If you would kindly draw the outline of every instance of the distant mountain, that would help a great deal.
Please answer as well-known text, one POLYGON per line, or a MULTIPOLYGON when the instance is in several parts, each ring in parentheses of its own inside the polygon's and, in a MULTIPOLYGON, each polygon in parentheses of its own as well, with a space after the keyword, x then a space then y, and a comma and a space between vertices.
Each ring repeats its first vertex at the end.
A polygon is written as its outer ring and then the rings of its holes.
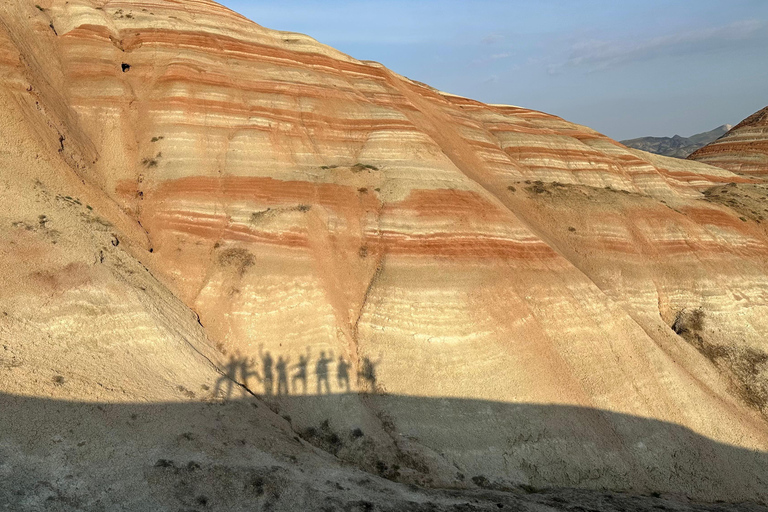
POLYGON ((660 155, 684 159, 700 148, 718 139, 728 132, 733 126, 726 124, 707 132, 701 133, 686 138, 678 135, 671 137, 645 137, 621 141, 625 146, 641 150, 660 155))

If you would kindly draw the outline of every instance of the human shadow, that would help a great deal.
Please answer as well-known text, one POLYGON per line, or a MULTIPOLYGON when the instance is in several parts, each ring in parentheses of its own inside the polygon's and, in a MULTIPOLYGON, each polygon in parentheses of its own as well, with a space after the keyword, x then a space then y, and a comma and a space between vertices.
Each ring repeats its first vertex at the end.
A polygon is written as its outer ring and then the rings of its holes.
POLYGON ((275 365, 275 369, 277 373, 277 395, 289 395, 288 378, 287 369, 290 358, 286 358, 284 359, 282 355, 280 355, 275 365))
POLYGON ((254 370, 254 365, 252 359, 238 355, 230 355, 230 356, 214 386, 213 392, 213 396, 217 397, 221 396, 226 399, 232 398, 234 388, 237 387, 241 389, 241 396, 247 395, 248 383, 251 376, 260 379, 258 372, 254 370))
POLYGON ((213 396, 219 396, 223 393, 224 398, 231 399, 233 387, 236 383, 237 375, 240 368, 241 361, 239 359, 232 355, 224 367, 223 372, 214 385, 213 396), (223 391, 225 387, 227 391, 223 391))
POLYGON ((243 358, 240 362, 240 371, 239 373, 240 381, 248 390, 249 383, 249 379, 254 376, 257 380, 261 380, 259 373, 255 368, 254 362, 252 358, 243 358))
MULTIPOLYGON (((266 397, 278 396, 282 397, 298 393, 300 384, 302 394, 306 395, 310 357, 309 347, 294 366, 289 366, 292 358, 279 354, 276 361, 270 351, 265 351, 262 344, 259 348, 260 372, 256 367, 252 358, 232 354, 221 370, 222 374, 215 384, 212 396, 221 396, 227 399, 232 398, 236 386, 241 387, 243 396, 250 390, 250 379, 254 378, 262 384, 262 395, 266 397), (295 369, 294 373, 289 379, 289 369, 295 369), (275 390, 275 379, 277 386, 275 390)), ((317 394, 333 394, 330 382, 331 366, 333 362, 333 352, 328 355, 322 350, 315 364, 315 372, 317 388, 317 394)), ((353 365, 340 355, 336 361, 336 386, 339 393, 351 393, 350 371, 353 365)), ((382 358, 375 362, 363 357, 361 368, 358 372, 358 383, 361 379, 369 384, 367 388, 361 388, 360 393, 375 391, 376 377, 376 367, 382 358)))
POLYGON ((382 357, 381 354, 375 362, 367 357, 362 357, 360 368, 358 372, 358 386, 363 385, 367 386, 367 389, 371 391, 375 391, 377 382, 376 367, 382 362, 382 357))
POLYGON ((263 391, 266 396, 270 396, 273 394, 274 386, 273 359, 269 351, 263 351, 263 345, 260 345, 259 350, 259 356, 262 363, 262 379, 263 391))
MULTIPOLYGON (((272 354, 259 345, 259 357, 261 364, 261 373, 255 369, 252 359, 232 356, 222 370, 223 374, 216 384, 214 392, 215 397, 222 392, 227 399, 231 397, 234 383, 240 383, 247 387, 251 377, 255 377, 262 385, 263 390, 261 394, 267 397, 274 396, 286 396, 292 394, 307 394, 310 353, 308 346, 305 353, 300 355, 297 364, 290 366, 291 357, 279 354, 276 361, 272 354), (275 377, 278 382, 275 390, 275 377), (289 376, 291 369, 295 371, 289 376)), ((330 378, 334 354, 321 351, 314 367, 317 394, 333 394, 330 378)), ((362 358, 357 373, 357 383, 360 393, 376 392, 377 375, 376 370, 382 359, 381 354, 375 362, 367 357, 362 358)), ((336 361, 336 374, 335 385, 337 393, 352 393, 351 379, 352 363, 340 355, 336 361)))
POLYGON ((307 372, 309 360, 309 349, 307 346, 306 353, 299 356, 299 362, 293 367, 297 370, 292 377, 292 383, 293 393, 297 395, 297 381, 302 384, 302 393, 307 394, 307 372))
POLYGON ((337 383, 338 387, 341 391, 349 393, 350 391, 350 385, 349 370, 351 365, 340 355, 337 361, 337 383))
POLYGON ((333 355, 332 351, 330 357, 326 357, 325 351, 321 351, 320 356, 316 363, 315 368, 317 383, 317 395, 323 394, 323 386, 325 389, 325 394, 329 394, 331 393, 329 381, 329 364, 332 360, 333 355))

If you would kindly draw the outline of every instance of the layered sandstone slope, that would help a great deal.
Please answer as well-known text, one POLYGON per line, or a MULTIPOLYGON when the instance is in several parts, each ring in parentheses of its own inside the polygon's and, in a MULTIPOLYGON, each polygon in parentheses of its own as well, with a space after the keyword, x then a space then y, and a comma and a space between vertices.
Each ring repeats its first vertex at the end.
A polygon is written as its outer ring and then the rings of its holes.
MULTIPOLYGON (((272 510, 311 510, 346 509, 415 510, 429 503, 429 510, 452 510, 472 499, 472 510, 498 510, 499 503, 522 510, 539 510, 538 504, 520 495, 476 492, 466 496, 412 489, 340 464, 336 459, 299 439, 288 422, 216 368, 225 367, 224 358, 212 347, 195 314, 148 272, 135 255, 144 251, 141 228, 101 192, 77 176, 99 156, 80 131, 77 118, 56 92, 62 78, 58 69, 43 58, 53 53, 33 53, 4 25, 11 19, 21 28, 24 17, 11 17, 5 4, 0 21, 0 204, 0 362, 0 503, 3 509, 18 511, 176 510, 251 510, 256 507, 272 510), (216 399, 219 394, 232 399, 229 403, 216 399)), ((568 497, 586 503, 614 498, 608 494, 568 497)), ((51 43, 42 33, 36 44, 51 43)))
POLYGON ((764 177, 768 172, 768 106, 745 119, 733 128, 722 138, 698 150, 688 157, 689 159, 724 168, 742 175, 764 177))
POLYGON ((215 365, 221 357, 211 346, 192 312, 148 272, 134 256, 133 239, 140 239, 141 229, 98 189, 88 185, 77 175, 97 153, 80 131, 75 115, 55 92, 56 72, 35 73, 34 55, 23 53, 7 31, 0 30, 2 69, 0 96, 3 114, 0 124, 0 201, 6 206, 0 210, 0 260, 2 264, 0 334, 3 340, 1 382, 5 393, 68 399, 126 401, 184 399, 185 389, 194 394, 219 376, 215 365))
MULTIPOLYGON (((116 226, 136 257, 198 314, 206 334, 224 355, 201 351, 227 374, 262 395, 312 443, 391 479, 442 486, 552 485, 674 491, 709 499, 764 498, 768 474, 762 455, 768 448, 765 332, 768 239, 758 222, 700 193, 714 186, 753 181, 719 168, 632 151, 598 133, 547 114, 516 107, 487 105, 435 91, 375 64, 355 60, 304 36, 266 30, 208 0, 41 1, 39 6, 20 0, 0 7, 4 32, 2 72, 17 76, 7 86, 12 101, 48 120, 8 147, 36 138, 66 164, 71 181, 91 195, 62 194, 62 209, 90 204, 116 226)), ((179 341, 193 336, 182 329, 169 344, 147 334, 149 348, 124 354, 145 359, 147 382, 176 382, 176 375, 190 373, 181 393, 229 398, 233 390, 193 381, 210 370, 179 341), (155 366, 175 364, 173 376, 155 366)), ((22 221, 41 234, 49 223, 29 210, 22 221)), ((188 312, 149 308, 194 327, 188 312)), ((50 314, 51 306, 43 301, 23 314, 50 314)), ((133 308, 155 304, 139 294, 133 308)), ((105 305, 124 302, 104 296, 105 305)))

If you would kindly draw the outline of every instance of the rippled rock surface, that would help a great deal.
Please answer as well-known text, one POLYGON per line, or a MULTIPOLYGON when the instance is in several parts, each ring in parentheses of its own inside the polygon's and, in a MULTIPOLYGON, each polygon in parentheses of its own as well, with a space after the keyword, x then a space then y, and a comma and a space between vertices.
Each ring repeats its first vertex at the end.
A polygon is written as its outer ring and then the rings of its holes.
POLYGON ((733 128, 722 138, 693 153, 689 159, 724 168, 734 172, 748 176, 753 176, 763 179, 768 173, 768 106, 745 119, 733 128))

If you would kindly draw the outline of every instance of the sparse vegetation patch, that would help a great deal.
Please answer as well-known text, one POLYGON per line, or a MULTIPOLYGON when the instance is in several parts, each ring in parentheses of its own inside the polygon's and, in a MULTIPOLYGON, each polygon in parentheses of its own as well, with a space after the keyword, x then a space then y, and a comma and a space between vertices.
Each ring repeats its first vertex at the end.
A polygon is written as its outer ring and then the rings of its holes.
POLYGON ((768 353, 751 347, 737 346, 717 345, 707 341, 705 329, 705 314, 703 310, 699 309, 684 309, 678 313, 671 328, 680 336, 694 347, 713 364, 730 377, 737 395, 748 405, 765 413, 768 408, 768 353))
POLYGON ((544 186, 544 182, 538 180, 533 182, 530 186, 526 187, 526 191, 536 194, 550 194, 552 193, 544 186))
POLYGON ((306 441, 315 446, 335 455, 337 455, 343 446, 343 442, 336 432, 331 429, 329 422, 326 418, 321 424, 319 428, 309 427, 299 432, 299 436, 306 441))
POLYGON ((768 192, 768 186, 761 184, 730 183, 726 185, 713 187, 703 192, 703 199, 709 202, 719 204, 728 207, 737 213, 739 219, 743 222, 753 221, 759 224, 764 221, 768 212, 768 206, 766 203, 766 192, 768 192))
POLYGON ((234 267, 241 276, 245 274, 249 268, 255 264, 255 258, 248 250, 241 248, 233 248, 222 251, 218 258, 219 265, 223 267, 234 267))

